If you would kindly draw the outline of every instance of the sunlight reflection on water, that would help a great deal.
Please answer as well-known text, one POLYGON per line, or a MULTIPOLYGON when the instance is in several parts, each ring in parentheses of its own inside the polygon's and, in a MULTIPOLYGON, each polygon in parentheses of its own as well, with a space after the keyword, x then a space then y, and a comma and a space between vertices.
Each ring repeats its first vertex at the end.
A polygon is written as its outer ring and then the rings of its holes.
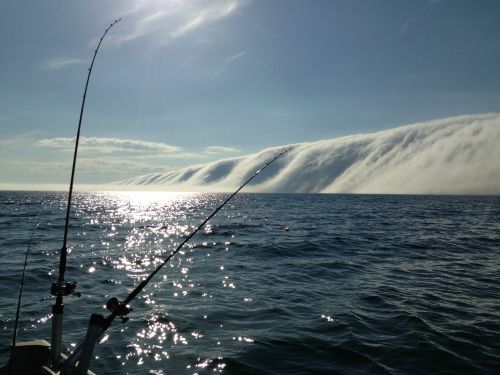
MULTIPOLYGON (((83 222, 77 235, 83 240, 82 248, 90 248, 92 257, 81 257, 81 266, 97 277, 110 271, 106 268, 111 267, 115 270, 113 278, 107 278, 107 283, 119 287, 121 295, 126 294, 164 260, 179 243, 221 202, 225 196, 214 194, 147 192, 108 192, 90 194, 79 204, 75 215, 83 222), (116 272, 127 278, 120 282, 116 272)), ((220 242, 213 239, 215 229, 212 223, 208 223, 196 238, 185 246, 171 261, 164 275, 158 275, 133 303, 139 309, 146 306, 147 326, 137 330, 135 337, 126 339, 128 350, 124 356, 115 356, 125 367, 130 361, 140 366, 151 362, 159 362, 170 359, 170 352, 180 346, 188 346, 197 341, 206 339, 202 330, 193 326, 182 314, 172 317, 165 311, 186 309, 199 310, 205 324, 211 325, 203 306, 212 299, 212 293, 202 292, 205 288, 198 272, 192 277, 192 269, 194 262, 202 262, 212 254, 206 252, 196 253, 200 249, 208 250, 219 246, 227 252, 235 235, 226 233, 220 242), (188 299, 181 304, 174 301, 181 298, 188 299), (172 305, 185 306, 177 309, 167 308, 172 305)), ((213 371, 222 371, 225 365, 220 355, 215 360, 198 358, 193 363, 194 368, 201 369, 213 363, 213 371)), ((237 284, 226 275, 220 273, 219 280, 223 288, 235 289, 237 284)), ((217 263, 220 272, 225 272, 220 258, 217 263)), ((110 333, 104 341, 113 341, 114 333, 110 333)), ((216 346, 220 346, 220 337, 216 336, 216 346)), ((126 335, 126 328, 124 333, 118 340, 123 341, 126 335)), ((245 338, 244 342, 254 342, 245 338)), ((223 324, 216 324, 220 329, 223 324)))
MULTIPOLYGON (((498 358, 498 274, 499 263, 496 254, 500 221, 498 198, 464 197, 357 196, 241 194, 223 210, 175 256, 132 303, 133 310, 126 325, 116 320, 96 348, 91 370, 103 374, 206 374, 222 371, 227 374, 254 373, 373 373, 372 369, 393 369, 385 373, 410 373, 416 367, 427 373, 437 373, 444 368, 454 373, 481 374, 491 372, 498 358)), ((118 193, 76 193, 69 234, 71 252, 68 257, 67 279, 77 281, 82 298, 65 298, 64 352, 71 352, 85 335, 90 313, 107 314, 103 305, 113 296, 123 300, 228 194, 170 193, 118 193)), ((6 344, 12 325, 18 279, 17 264, 22 264, 25 242, 22 233, 31 231, 33 221, 44 223, 35 239, 25 293, 20 331, 22 339, 50 338, 51 304, 49 285, 57 276, 58 253, 64 221, 65 193, 4 193, 2 227, 9 236, 0 237, 3 304, 0 308, 0 333, 6 344), (28 199, 37 204, 24 205, 28 199)), ((7 344, 0 353, 7 355, 7 344)))

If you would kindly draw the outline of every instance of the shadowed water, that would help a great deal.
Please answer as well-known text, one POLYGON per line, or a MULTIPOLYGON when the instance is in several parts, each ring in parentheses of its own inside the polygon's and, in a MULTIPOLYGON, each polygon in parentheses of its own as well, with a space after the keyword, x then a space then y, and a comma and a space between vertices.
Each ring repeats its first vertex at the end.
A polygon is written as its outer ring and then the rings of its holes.
MULTIPOLYGON (((500 366, 500 197, 379 196, 374 195, 240 194, 175 257, 132 304, 133 310, 127 323, 116 320, 97 346, 91 368, 99 374, 206 374, 216 372, 227 374, 495 374, 500 366)), ((220 194, 126 193, 77 193, 70 228, 67 279, 77 281, 82 297, 65 298, 64 350, 69 353, 84 336, 90 313, 106 313, 103 306, 110 297, 124 298, 165 256, 226 197, 220 194)), ((50 337, 51 283, 57 278, 58 250, 62 243, 66 193, 0 192, 0 296, 0 354, 3 363, 8 356, 20 276, 29 234, 38 221, 42 223, 33 240, 22 306, 19 340, 50 337)))

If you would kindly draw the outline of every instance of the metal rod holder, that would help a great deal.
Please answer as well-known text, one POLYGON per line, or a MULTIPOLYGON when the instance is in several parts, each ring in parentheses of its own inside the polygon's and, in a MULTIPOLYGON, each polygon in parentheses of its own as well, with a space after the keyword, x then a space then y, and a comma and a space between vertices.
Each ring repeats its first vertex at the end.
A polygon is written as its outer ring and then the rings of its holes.
POLYGON ((51 363, 56 366, 60 361, 61 357, 62 343, 62 331, 63 315, 64 305, 60 304, 55 304, 52 309, 53 315, 52 319, 51 342, 51 363))
POLYGON ((81 353, 76 370, 74 373, 76 375, 86 375, 90 365, 90 362, 92 358, 95 345, 100 336, 103 331, 105 324, 105 319, 103 315, 97 314, 92 314, 91 316, 88 330, 82 346, 82 350, 81 353))

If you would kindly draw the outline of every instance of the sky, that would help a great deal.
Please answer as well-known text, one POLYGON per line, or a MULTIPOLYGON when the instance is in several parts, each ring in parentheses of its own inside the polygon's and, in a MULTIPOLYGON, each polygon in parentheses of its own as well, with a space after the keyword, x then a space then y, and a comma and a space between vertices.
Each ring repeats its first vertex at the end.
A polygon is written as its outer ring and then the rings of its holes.
POLYGON ((500 2, 493 0, 464 1, 460 0, 302 0, 213 0, 209 1, 179 0, 93 0, 76 2, 54 0, 50 1, 4 1, 0 3, 0 42, 2 49, 0 66, 0 187, 69 183, 73 144, 87 70, 100 35, 114 19, 123 18, 110 31, 99 51, 90 82, 83 122, 76 180, 80 184, 105 183, 154 172, 166 172, 190 165, 246 155, 268 147, 378 131, 412 123, 460 115, 500 112, 500 2))

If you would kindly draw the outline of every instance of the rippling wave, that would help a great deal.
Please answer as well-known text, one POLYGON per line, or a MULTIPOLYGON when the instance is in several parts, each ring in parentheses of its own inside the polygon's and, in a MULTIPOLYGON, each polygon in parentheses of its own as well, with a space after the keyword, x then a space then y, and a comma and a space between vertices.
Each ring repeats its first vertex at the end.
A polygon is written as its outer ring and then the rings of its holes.
MULTIPOLYGON (((211 374, 496 374, 500 366, 500 197, 470 197, 280 194, 241 194, 216 217, 157 276, 132 304, 133 310, 127 323, 115 322, 97 346, 91 368, 99 374, 211 374)), ((84 336, 91 312, 105 313, 103 306, 112 295, 122 299, 145 277, 226 197, 222 194, 172 193, 106 193, 77 193, 70 225, 67 279, 77 281, 82 298, 68 297, 65 301, 64 350, 70 352, 84 336)), ((22 265, 30 231, 38 222, 42 223, 34 238, 25 286, 19 340, 50 337, 51 304, 50 285, 57 277, 58 250, 62 242, 66 193, 33 192, 0 192, 0 248, 1 258, 0 355, 3 363, 7 359, 22 265)))

